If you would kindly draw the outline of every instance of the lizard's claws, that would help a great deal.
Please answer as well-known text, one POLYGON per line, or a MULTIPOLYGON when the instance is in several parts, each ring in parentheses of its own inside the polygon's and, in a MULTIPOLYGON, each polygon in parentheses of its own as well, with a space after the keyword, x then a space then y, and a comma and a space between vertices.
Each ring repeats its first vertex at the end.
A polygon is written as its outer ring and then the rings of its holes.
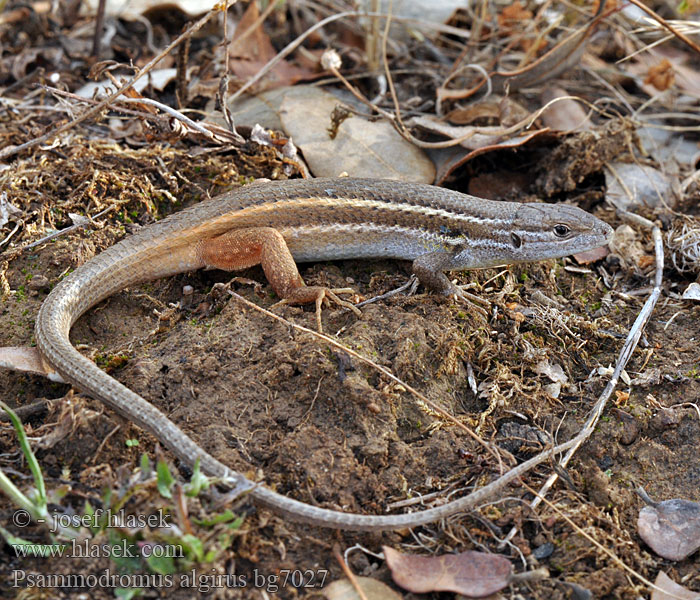
POLYGON ((316 307, 315 311, 316 315, 317 330, 322 333, 321 311, 324 300, 327 302, 331 301, 340 306, 350 309, 359 317, 362 313, 355 305, 340 298, 337 294, 350 293, 356 292, 351 288, 336 288, 332 289, 321 286, 305 286, 296 289, 287 297, 273 305, 272 308, 282 305, 295 304, 306 304, 314 302, 316 307))
POLYGON ((470 286, 464 286, 452 284, 445 295, 454 300, 470 304, 475 310, 485 317, 488 317, 488 313, 486 309, 481 307, 491 308, 491 302, 480 297, 470 293, 466 289, 470 286))

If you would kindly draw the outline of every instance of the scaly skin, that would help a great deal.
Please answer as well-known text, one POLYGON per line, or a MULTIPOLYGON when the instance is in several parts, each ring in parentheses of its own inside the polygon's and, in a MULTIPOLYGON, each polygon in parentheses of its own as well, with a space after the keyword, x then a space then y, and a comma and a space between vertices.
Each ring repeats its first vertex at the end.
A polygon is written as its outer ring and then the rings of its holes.
POLYGON ((460 295, 460 290, 451 284, 442 271, 551 259, 592 249, 607 243, 612 231, 608 225, 580 209, 565 205, 508 203, 490 201, 431 186, 382 180, 342 179, 314 179, 249 185, 193 206, 131 235, 80 267, 55 287, 42 305, 36 323, 36 341, 42 355, 64 379, 150 432, 188 466, 199 459, 204 472, 227 479, 240 490, 247 490, 254 502, 290 519, 325 527, 353 530, 380 530, 399 529, 429 523, 479 504, 544 459, 523 463, 499 480, 463 498, 414 514, 378 516, 344 513, 308 505, 276 493, 243 477, 204 451, 158 409, 99 369, 72 346, 68 337, 73 324, 86 310, 120 289, 149 280, 209 266, 238 269, 262 262, 269 281, 279 295, 296 302, 317 301, 317 287, 309 296, 293 262, 357 258, 392 258, 414 260, 414 270, 422 282, 440 293, 460 295))

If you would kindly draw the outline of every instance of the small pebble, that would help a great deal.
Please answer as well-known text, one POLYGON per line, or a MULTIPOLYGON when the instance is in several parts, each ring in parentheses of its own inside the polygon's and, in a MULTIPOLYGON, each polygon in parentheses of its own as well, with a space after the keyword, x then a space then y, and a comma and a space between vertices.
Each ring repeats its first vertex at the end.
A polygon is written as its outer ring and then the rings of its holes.
POLYGON ((536 548, 535 548, 532 554, 536 559, 541 560, 547 558, 553 554, 555 548, 553 543, 548 542, 536 548))
POLYGON ((29 289, 34 290, 43 290, 49 288, 50 284, 48 278, 42 275, 34 275, 28 283, 29 289))

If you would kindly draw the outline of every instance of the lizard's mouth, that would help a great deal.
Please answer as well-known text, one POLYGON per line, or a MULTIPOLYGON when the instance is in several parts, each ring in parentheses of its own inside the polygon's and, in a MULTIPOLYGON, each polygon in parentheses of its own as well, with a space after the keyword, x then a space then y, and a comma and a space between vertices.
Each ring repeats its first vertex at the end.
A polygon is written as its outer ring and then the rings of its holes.
POLYGON ((604 241, 603 244, 608 243, 612 241, 614 232, 613 228, 609 224, 602 222, 601 228, 601 232, 600 234, 604 241))

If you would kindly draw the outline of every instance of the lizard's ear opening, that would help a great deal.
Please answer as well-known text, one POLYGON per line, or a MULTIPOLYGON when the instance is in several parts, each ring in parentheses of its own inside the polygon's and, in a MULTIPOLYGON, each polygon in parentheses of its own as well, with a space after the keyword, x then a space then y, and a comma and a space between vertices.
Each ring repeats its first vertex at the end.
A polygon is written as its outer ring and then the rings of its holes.
POLYGON ((510 241, 514 248, 519 249, 522 245, 522 240, 520 236, 515 233, 511 233, 510 236, 510 241))

